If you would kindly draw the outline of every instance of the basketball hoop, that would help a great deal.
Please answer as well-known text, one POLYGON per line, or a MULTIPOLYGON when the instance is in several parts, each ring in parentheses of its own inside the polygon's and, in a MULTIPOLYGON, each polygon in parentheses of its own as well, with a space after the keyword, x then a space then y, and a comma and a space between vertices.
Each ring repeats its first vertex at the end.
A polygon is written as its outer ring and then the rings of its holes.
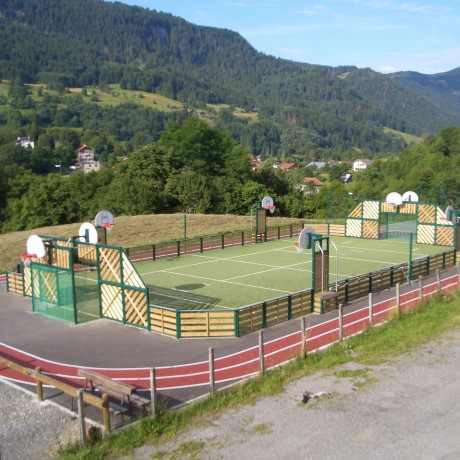
POLYGON ((107 232, 111 232, 113 228, 113 223, 104 223, 100 224, 105 228, 107 232))
POLYGON ((37 257, 36 254, 30 254, 26 253, 21 255, 22 262, 25 267, 29 267, 32 260, 32 259, 37 257))
POLYGON ((303 249, 297 241, 295 244, 294 242, 294 245, 296 249, 298 255, 302 255, 303 253, 303 249))
POLYGON ((269 210, 271 214, 274 214, 276 207, 277 206, 272 205, 270 206, 266 206, 265 209, 269 210))

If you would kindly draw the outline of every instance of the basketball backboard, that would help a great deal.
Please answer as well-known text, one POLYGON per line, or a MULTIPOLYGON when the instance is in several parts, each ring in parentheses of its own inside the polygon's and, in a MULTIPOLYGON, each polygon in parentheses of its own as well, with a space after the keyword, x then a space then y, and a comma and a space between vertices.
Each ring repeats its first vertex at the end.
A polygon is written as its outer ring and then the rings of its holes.
POLYGON ((91 244, 97 244, 98 242, 98 235, 96 229, 91 223, 87 222, 81 225, 79 231, 80 241, 84 241, 91 244))
POLYGON ((113 214, 109 211, 105 210, 100 210, 102 211, 99 211, 95 218, 95 226, 98 227, 110 226, 114 224, 114 218, 113 214))
POLYGON ((28 254, 33 255, 38 258, 42 258, 44 257, 46 252, 44 244, 42 240, 38 235, 34 234, 29 236, 26 246, 28 254))
POLYGON ((314 229, 310 227, 304 227, 300 233, 299 235, 298 242, 300 248, 305 250, 306 249, 311 249, 311 234, 315 233, 314 229))
POLYGON ((403 200, 402 196, 397 192, 390 192, 386 197, 386 203, 392 205, 396 206, 400 206, 402 204, 403 200))

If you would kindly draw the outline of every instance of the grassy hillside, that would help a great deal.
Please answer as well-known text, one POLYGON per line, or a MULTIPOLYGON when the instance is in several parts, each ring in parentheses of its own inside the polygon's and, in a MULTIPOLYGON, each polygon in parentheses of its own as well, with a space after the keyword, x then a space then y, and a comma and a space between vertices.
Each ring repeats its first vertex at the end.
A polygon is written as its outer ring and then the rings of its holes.
MULTIPOLYGON (((113 230, 108 235, 108 244, 129 247, 171 240, 184 239, 184 214, 163 214, 161 215, 147 215, 131 217, 123 216, 116 218, 113 230)), ((77 235, 81 224, 69 224, 55 227, 45 227, 37 229, 4 234, 0 234, 0 272, 5 270, 20 262, 20 255, 26 252, 26 245, 27 239, 31 234, 35 234, 68 238, 77 235)), ((187 238, 221 233, 234 230, 246 230, 250 228, 251 222, 250 216, 215 215, 190 214, 186 216, 186 232, 187 238)), ((266 219, 269 226, 285 225, 294 222, 298 222, 299 219, 275 217, 270 217, 266 219)))
POLYGON ((386 133, 390 133, 394 135, 402 137, 408 145, 415 143, 422 142, 423 138, 413 135, 406 133, 405 133, 388 128, 384 128, 383 131, 386 133))
MULTIPOLYGON (((184 104, 176 100, 169 98, 157 93, 121 89, 119 84, 112 84, 104 91, 98 88, 88 87, 81 88, 77 87, 68 89, 69 95, 73 96, 77 95, 82 97, 84 103, 94 103, 102 107, 113 106, 117 106, 128 103, 150 108, 165 112, 170 112, 184 110, 184 104)), ((66 95, 46 88, 41 84, 28 84, 32 99, 35 103, 39 103, 44 94, 49 95, 64 96, 66 95), (41 90, 42 96, 38 95, 41 90)), ((212 118, 214 114, 224 109, 228 110, 231 106, 228 104, 206 104, 206 109, 200 109, 204 114, 206 118, 212 118)), ((242 118, 252 121, 256 121, 258 117, 257 113, 247 112, 243 109, 238 107, 233 107, 233 115, 242 118)), ((7 97, 9 88, 9 81, 5 80, 0 80, 0 96, 7 97)), ((9 106, 2 106, 6 109, 9 106)))

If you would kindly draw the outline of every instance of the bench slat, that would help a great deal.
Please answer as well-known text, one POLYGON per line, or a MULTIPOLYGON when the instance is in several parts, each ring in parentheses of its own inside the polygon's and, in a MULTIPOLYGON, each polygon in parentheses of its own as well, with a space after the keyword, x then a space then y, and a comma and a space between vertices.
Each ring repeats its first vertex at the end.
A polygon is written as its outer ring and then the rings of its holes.
POLYGON ((92 371, 84 369, 78 369, 78 375, 87 379, 87 381, 90 381, 93 386, 102 386, 106 388, 106 390, 114 391, 119 394, 126 395, 131 395, 137 390, 134 386, 121 382, 110 379, 110 378, 92 371))

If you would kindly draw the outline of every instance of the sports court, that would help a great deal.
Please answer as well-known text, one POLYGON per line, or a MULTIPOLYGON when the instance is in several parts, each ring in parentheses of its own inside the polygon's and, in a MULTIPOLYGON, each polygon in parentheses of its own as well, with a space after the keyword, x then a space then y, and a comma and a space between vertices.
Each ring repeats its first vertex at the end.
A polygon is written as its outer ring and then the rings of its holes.
MULTIPOLYGON (((162 259, 136 264, 136 268, 150 290, 150 304, 163 307, 186 310, 233 309, 279 297, 303 290, 311 288, 312 268, 311 250, 307 250, 299 255, 294 245, 298 238, 289 238, 259 244, 240 246, 200 253, 162 259)), ((339 237, 331 237, 330 242, 329 283, 382 269, 409 261, 410 241, 403 239, 374 240, 370 239, 339 237)), ((412 243, 412 260, 442 252, 444 247, 412 243)), ((87 283, 97 283, 95 272, 89 272, 87 283)), ((76 278, 86 276, 77 274, 76 278)))

